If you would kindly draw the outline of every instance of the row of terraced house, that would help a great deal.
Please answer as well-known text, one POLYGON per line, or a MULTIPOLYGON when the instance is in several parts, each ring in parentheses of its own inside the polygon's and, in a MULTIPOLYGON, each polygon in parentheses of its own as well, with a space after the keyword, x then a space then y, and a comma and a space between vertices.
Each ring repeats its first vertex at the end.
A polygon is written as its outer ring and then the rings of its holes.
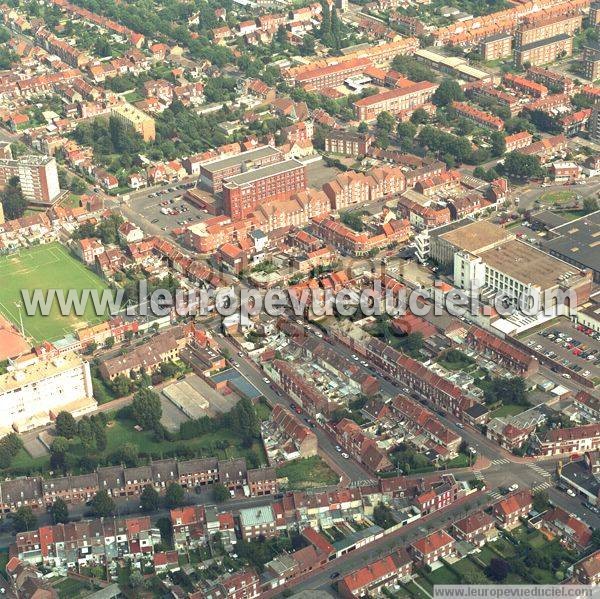
POLYGON ((0 512, 5 513, 15 512, 21 506, 40 508, 52 505, 58 497, 69 503, 86 502, 99 491, 107 491, 111 497, 138 496, 146 486, 151 486, 160 492, 164 491, 170 483, 177 483, 188 489, 219 483, 223 484, 232 492, 238 492, 248 496, 274 495, 278 490, 275 470, 271 468, 248 469, 244 459, 219 460, 215 458, 198 458, 193 460, 180 461, 169 459, 154 461, 150 465, 131 468, 120 466, 111 466, 99 468, 93 473, 52 478, 30 477, 1 481, 0 486, 0 512))

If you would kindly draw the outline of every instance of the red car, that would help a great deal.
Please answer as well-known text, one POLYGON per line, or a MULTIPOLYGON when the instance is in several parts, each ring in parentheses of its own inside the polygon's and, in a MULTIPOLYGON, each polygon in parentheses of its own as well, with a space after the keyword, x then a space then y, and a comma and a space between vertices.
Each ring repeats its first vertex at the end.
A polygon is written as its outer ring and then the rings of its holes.
POLYGON ((301 414, 302 412, 302 410, 298 407, 297 406, 295 410, 297 414, 301 414))

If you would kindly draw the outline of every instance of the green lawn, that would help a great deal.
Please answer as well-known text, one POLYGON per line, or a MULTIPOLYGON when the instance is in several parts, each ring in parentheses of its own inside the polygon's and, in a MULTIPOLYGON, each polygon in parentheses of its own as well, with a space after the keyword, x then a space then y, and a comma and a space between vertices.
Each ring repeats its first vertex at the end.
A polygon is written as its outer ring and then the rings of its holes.
MULTIPOLYGON (((66 291, 72 288, 77 290, 90 289, 101 291, 108 287, 103 281, 69 253, 65 247, 58 243, 40 245, 21 250, 15 254, 0 257, 0 312, 19 326, 19 315, 15 304, 22 301, 21 289, 27 289, 31 292, 35 289, 46 290, 60 288, 66 291)), ((29 315, 22 309, 23 324, 26 334, 36 342, 60 339, 66 334, 85 325, 101 322, 104 318, 95 314, 93 305, 89 301, 82 316, 71 314, 63 316, 54 301, 49 316, 40 315, 39 306, 35 314, 29 315)))
POLYGON ((560 190, 556 191, 549 191, 542 194, 539 200, 544 203, 555 204, 565 203, 571 201, 575 198, 576 194, 574 191, 568 190, 560 190))
POLYGON ((92 590, 97 590, 97 587, 90 588, 85 582, 71 578, 65 578, 65 579, 53 586, 58 593, 60 599, 72 599, 85 596, 91 594, 92 590))
POLYGON ((140 101, 144 99, 137 91, 132 91, 124 95, 123 97, 127 102, 134 103, 140 101))
POLYGON ((569 220, 575 220, 585 216, 587 212, 583 210, 568 210, 566 211, 558 211, 555 213, 569 220))
MULTIPOLYGON (((107 463, 107 458, 116 452, 126 443, 135 445, 139 453, 161 458, 175 455, 178 449, 189 449, 196 457, 216 457, 220 459, 226 459, 240 457, 248 458, 251 452, 258 457, 259 462, 263 465, 267 463, 263 445, 256 440, 250 449, 242 446, 241 439, 232 432, 224 429, 217 429, 210 433, 203 434, 196 438, 186 440, 166 441, 157 441, 151 431, 135 431, 134 422, 129 420, 111 420, 107 426, 107 449, 99 456, 101 465, 107 463), (224 441, 230 444, 225 448, 221 447, 224 441)), ((42 472, 50 470, 49 456, 33 459, 23 448, 15 458, 8 472, 42 472)), ((87 453, 81 445, 78 439, 74 439, 71 444, 71 456, 84 457, 87 453)))
POLYGON ((288 477, 287 489, 299 489, 314 488, 323 486, 334 485, 339 482, 339 477, 318 455, 313 457, 294 460, 277 469, 277 477, 288 477))
MULTIPOLYGON (((442 567, 438 568, 432 572, 428 572, 427 569, 423 569, 419 570, 419 575, 421 579, 424 578, 428 581, 430 585, 434 585, 457 584, 462 581, 446 566, 442 567)), ((426 586, 423 583, 422 586, 426 586)))
POLYGON ((269 420, 271 413, 271 408, 262 398, 255 404, 255 408, 257 415, 261 421, 269 420))
POLYGON ((519 414, 520 413, 527 409, 527 406, 516 405, 512 404, 505 404, 500 407, 491 413, 491 417, 501 417, 519 414))
POLYGON ((4 550, 0 550, 0 572, 3 576, 4 575, 6 566, 9 560, 8 550, 4 550))
POLYGON ((419 589, 415 583, 411 581, 407 584, 403 585, 403 589, 405 589, 410 595, 416 599, 430 599, 430 597, 426 594, 420 589, 419 589))

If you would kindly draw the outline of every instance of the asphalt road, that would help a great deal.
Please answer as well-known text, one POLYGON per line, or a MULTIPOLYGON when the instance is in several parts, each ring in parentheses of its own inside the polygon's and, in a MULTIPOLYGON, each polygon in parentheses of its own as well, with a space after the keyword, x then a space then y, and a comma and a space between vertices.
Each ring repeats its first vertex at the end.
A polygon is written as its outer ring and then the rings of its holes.
MULTIPOLYGON (((403 527, 397 531, 331 562, 323 569, 299 582, 294 582, 292 586, 295 593, 305 590, 314 590, 329 587, 333 581, 331 577, 334 573, 338 573, 342 576, 362 566, 367 562, 390 553, 392 551, 407 545, 431 531, 443 527, 448 527, 453 522, 465 516, 469 509, 474 509, 480 504, 483 508, 486 504, 485 497, 479 493, 464 498, 447 508, 429 515, 403 527)), ((279 588, 277 594, 281 593, 284 588, 279 588)))
MULTIPOLYGON (((314 430, 318 440, 319 447, 352 482, 372 479, 372 477, 362 466, 352 459, 344 459, 335 449, 335 445, 325 431, 317 425, 314 430)), ((239 364, 238 369, 265 397, 272 405, 279 404, 287 408, 293 403, 285 394, 278 395, 269 385, 263 381, 264 374, 258 368, 253 361, 245 356, 234 357, 239 364)), ((239 351, 237 347, 226 338, 216 335, 215 338, 220 347, 228 350, 233 358, 239 351)))

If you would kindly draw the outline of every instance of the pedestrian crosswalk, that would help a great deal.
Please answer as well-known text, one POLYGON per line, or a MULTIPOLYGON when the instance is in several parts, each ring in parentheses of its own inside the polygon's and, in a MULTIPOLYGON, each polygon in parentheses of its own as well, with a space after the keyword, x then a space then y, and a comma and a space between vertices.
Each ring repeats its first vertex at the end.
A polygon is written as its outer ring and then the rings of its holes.
POLYGON ((492 460, 491 464, 494 465, 509 464, 510 462, 510 460, 506 458, 502 458, 504 459, 498 459, 492 460))
POLYGON ((495 490, 488 492, 488 496, 495 500, 498 500, 502 498, 503 496, 499 491, 495 490))
POLYGON ((376 485, 377 481, 373 479, 363 479, 365 480, 360 480, 351 482, 349 486, 351 488, 376 485))
POLYGON ((538 484, 532 489, 534 493, 537 492, 542 491, 552 486, 552 482, 547 481, 546 482, 538 484))
POLYGON ((476 469, 473 473, 475 479, 479 480, 483 480, 484 478, 484 476, 481 471, 477 470, 476 469))
POLYGON ((538 465, 534 463, 528 464, 528 466, 538 474, 544 477, 550 478, 553 475, 547 471, 542 468, 538 465))

